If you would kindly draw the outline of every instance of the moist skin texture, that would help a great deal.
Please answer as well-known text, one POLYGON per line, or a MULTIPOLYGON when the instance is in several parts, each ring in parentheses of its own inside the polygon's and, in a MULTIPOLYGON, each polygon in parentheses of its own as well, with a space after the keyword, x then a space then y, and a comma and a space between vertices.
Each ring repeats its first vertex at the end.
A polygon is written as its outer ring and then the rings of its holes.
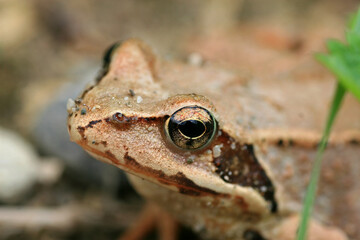
MULTIPOLYGON (((128 172, 130 179, 137 191, 150 201, 156 202, 183 223, 191 227, 206 239, 294 239, 302 200, 322 128, 331 97, 334 81, 323 69, 315 67, 311 68, 313 78, 301 78, 296 73, 278 76, 273 72, 267 76, 262 72, 259 78, 250 78, 238 71, 232 71, 211 65, 196 66, 173 62, 163 62, 155 57, 148 46, 137 40, 129 40, 112 48, 106 55, 104 68, 98 80, 82 94, 80 98, 68 106, 68 128, 72 141, 76 142, 97 159, 114 165, 128 172), (210 112, 216 120, 217 130, 211 142, 199 150, 187 150, 176 147, 166 135, 164 128, 166 120, 176 111, 187 106, 201 107, 210 112)), ((360 233, 357 227, 360 223, 360 205, 357 198, 360 194, 359 178, 360 164, 358 160, 360 153, 360 106, 354 99, 347 97, 331 137, 325 157, 318 197, 310 230, 310 239, 360 239, 360 233)))

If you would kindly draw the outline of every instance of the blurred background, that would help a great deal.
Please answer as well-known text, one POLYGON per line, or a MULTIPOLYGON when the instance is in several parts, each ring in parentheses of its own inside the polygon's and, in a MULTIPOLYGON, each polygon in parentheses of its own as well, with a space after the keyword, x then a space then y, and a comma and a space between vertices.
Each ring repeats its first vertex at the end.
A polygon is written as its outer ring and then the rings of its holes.
MULTIPOLYGON (((251 75, 253 71, 268 73, 272 71, 290 71, 297 66, 303 66, 305 75, 310 67, 305 62, 315 51, 324 51, 324 40, 329 37, 338 38, 342 37, 348 14, 357 10, 358 0, 275 0, 271 1, 251 0, 209 0, 205 1, 163 0, 75 0, 71 1, 51 0, 0 0, 0 239, 116 239, 135 219, 143 204, 142 199, 134 192, 121 171, 92 159, 76 145, 70 142, 66 128, 66 102, 69 97, 76 98, 87 83, 94 79, 100 69, 103 51, 114 42, 135 37, 143 40, 150 45, 158 56, 169 61, 179 61, 195 64, 206 62, 251 75), (279 65, 269 64, 274 58, 279 65)), ((180 234, 180 239, 196 239, 196 235, 185 229, 180 234)), ((157 239, 155 232, 148 239, 157 239)))

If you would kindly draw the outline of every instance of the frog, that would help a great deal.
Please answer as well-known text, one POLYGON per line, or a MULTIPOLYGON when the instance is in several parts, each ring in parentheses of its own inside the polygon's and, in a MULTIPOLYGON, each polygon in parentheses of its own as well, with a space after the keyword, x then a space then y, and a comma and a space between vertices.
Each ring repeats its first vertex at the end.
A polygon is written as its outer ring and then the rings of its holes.
MULTIPOLYGON (((199 234, 203 239, 229 239, 254 240, 295 239, 304 197, 317 147, 320 141, 322 129, 335 85, 334 80, 323 68, 317 67, 316 73, 305 79, 303 75, 290 73, 282 76, 261 73, 260 78, 214 64, 198 62, 194 64, 181 61, 165 61, 157 57, 149 46, 136 38, 112 45, 105 53, 103 67, 97 79, 87 87, 77 99, 67 101, 68 119, 67 126, 70 138, 97 159, 126 171, 133 186, 144 198, 199 234)), ((327 145, 315 209, 310 225, 309 236, 310 240, 332 239, 336 240, 359 239, 360 207, 358 200, 360 189, 358 178, 360 149, 360 104, 348 95, 327 145)))

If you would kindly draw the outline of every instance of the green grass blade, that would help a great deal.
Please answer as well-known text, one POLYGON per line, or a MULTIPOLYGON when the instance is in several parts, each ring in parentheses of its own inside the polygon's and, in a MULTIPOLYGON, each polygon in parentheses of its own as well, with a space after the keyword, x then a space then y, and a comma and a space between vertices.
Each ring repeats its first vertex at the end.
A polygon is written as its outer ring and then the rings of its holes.
MULTIPOLYGON (((360 74, 356 72, 360 70, 360 66, 356 66, 355 64, 351 65, 352 69, 349 68, 349 64, 347 64, 343 60, 343 58, 342 58, 335 53, 335 54, 331 55, 319 54, 316 55, 316 59, 326 66, 337 78, 340 83, 358 99, 360 100, 360 74)), ((360 56, 359 54, 359 61, 360 64, 360 56)))
POLYGON ((323 153, 326 147, 330 132, 337 113, 341 105, 344 95, 346 91, 344 87, 338 83, 336 91, 334 95, 332 105, 323 134, 316 156, 312 170, 310 182, 307 191, 304 202, 304 207, 300 224, 298 231, 297 240, 305 240, 307 235, 307 231, 308 225, 313 207, 318 183, 321 170, 322 159, 323 153))
POLYGON ((315 199, 316 192, 320 174, 323 153, 326 147, 332 126, 346 91, 351 92, 360 102, 360 7, 351 21, 348 30, 346 33, 347 44, 344 44, 336 40, 330 40, 326 43, 330 54, 317 54, 316 59, 328 68, 336 77, 338 81, 336 91, 334 95, 332 104, 320 144, 319 144, 316 155, 311 174, 310 182, 308 187, 304 201, 304 207, 300 224, 297 235, 297 240, 305 240, 307 235, 307 231, 315 199))
POLYGON ((352 29, 350 30, 356 33, 360 33, 360 7, 357 12, 353 18, 352 20, 351 18, 351 23, 349 25, 349 29, 352 29))
POLYGON ((346 39, 347 41, 351 47, 355 48, 355 51, 359 51, 360 49, 360 33, 355 33, 351 31, 347 31, 346 34, 346 39))
POLYGON ((342 52, 346 49, 346 46, 344 44, 337 40, 333 39, 329 39, 328 41, 327 39, 326 45, 328 49, 331 53, 335 53, 342 52))

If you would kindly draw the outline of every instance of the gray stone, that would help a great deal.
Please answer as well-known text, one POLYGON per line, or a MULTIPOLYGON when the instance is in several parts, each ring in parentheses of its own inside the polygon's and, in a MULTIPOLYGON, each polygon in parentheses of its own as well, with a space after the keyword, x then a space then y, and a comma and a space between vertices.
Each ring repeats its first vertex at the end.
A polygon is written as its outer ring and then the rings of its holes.
POLYGON ((115 190, 120 186, 119 184, 125 183, 123 173, 117 168, 94 159, 89 155, 78 145, 70 141, 67 129, 67 114, 66 105, 69 98, 75 99, 82 92, 86 85, 96 78, 97 72, 92 69, 99 69, 90 64, 78 69, 78 74, 72 74, 72 78, 76 78, 80 80, 65 84, 58 92, 40 115, 38 119, 32 135, 37 143, 44 153, 64 160, 66 166, 71 169, 73 174, 81 181, 91 184, 101 185, 110 190, 115 190))
POLYGON ((11 131, 0 128, 0 201, 7 203, 11 203, 20 200, 26 193, 30 191, 32 186, 36 183, 38 171, 40 166, 37 155, 31 145, 24 140, 21 136, 11 131))

